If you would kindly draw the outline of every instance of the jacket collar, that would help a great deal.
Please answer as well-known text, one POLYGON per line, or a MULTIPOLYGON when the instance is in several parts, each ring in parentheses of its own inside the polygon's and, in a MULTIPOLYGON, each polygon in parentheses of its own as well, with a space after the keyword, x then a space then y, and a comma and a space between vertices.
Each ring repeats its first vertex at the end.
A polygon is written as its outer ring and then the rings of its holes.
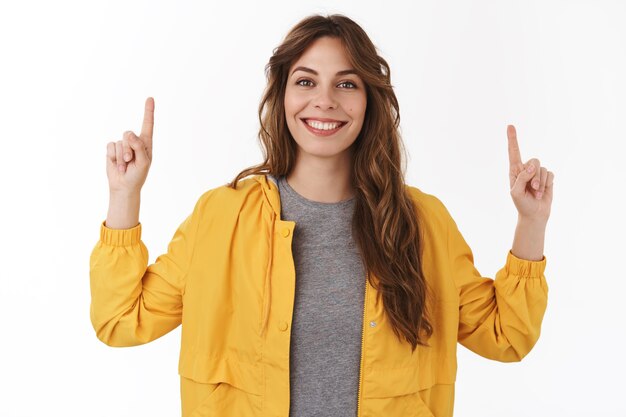
POLYGON ((267 330, 271 305, 271 285, 272 277, 271 273, 274 253, 273 245, 274 241, 274 233, 276 220, 280 218, 281 207, 279 190, 277 184, 277 178, 269 174, 257 175, 254 178, 261 186, 265 200, 271 207, 269 225, 270 230, 269 247, 269 253, 265 276, 265 284, 262 308, 262 317, 260 333, 262 337, 267 330))
POLYGON ((278 179, 271 174, 266 174, 264 175, 257 175, 253 178, 261 185, 265 198, 265 199, 270 206, 276 218, 280 218, 281 209, 280 196, 277 183, 278 183, 278 179))

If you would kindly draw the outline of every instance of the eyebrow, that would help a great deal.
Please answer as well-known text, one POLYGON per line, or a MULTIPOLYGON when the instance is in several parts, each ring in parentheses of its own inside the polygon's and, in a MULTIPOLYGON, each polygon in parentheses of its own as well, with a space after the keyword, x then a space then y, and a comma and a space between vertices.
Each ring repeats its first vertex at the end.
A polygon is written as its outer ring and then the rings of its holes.
MULTIPOLYGON (((310 68, 301 66, 297 66, 293 71, 291 75, 292 75, 297 71, 302 71, 311 73, 315 75, 319 75, 318 72, 310 68)), ((336 76, 338 76, 350 74, 357 74, 355 70, 353 69, 346 69, 348 70, 343 70, 336 73, 336 76)))

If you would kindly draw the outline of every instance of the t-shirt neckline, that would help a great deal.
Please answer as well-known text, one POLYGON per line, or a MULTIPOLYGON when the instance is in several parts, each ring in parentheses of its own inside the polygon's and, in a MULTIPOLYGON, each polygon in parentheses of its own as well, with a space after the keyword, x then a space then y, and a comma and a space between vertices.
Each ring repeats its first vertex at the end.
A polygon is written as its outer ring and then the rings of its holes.
POLYGON ((289 184, 286 179, 286 176, 281 176, 278 180, 279 186, 293 198, 297 199, 301 203, 320 208, 337 208, 349 206, 354 202, 355 196, 348 199, 330 203, 326 202, 322 202, 311 200, 301 195, 294 190, 289 184))

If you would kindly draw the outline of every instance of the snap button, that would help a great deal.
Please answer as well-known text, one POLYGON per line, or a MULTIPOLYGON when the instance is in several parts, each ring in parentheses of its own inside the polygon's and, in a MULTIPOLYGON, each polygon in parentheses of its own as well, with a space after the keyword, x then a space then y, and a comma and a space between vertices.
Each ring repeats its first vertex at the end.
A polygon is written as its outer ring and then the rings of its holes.
POLYGON ((288 324, 287 323, 283 321, 284 322, 280 322, 279 326, 279 330, 282 331, 283 331, 287 330, 288 326, 288 324))
POLYGON ((370 327, 374 327, 376 326, 376 322, 375 321, 371 321, 370 323, 370 327))
POLYGON ((289 228, 286 228, 286 227, 281 230, 281 235, 284 237, 288 237, 290 233, 290 232, 289 228))

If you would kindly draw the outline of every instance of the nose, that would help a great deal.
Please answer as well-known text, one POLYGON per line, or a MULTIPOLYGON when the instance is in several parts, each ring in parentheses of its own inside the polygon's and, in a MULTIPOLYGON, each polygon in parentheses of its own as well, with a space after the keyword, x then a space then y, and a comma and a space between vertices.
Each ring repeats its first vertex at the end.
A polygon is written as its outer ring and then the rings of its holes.
POLYGON ((314 106, 323 110, 329 109, 333 109, 337 108, 337 102, 335 98, 331 87, 329 88, 319 88, 318 93, 315 97, 313 101, 314 106))

